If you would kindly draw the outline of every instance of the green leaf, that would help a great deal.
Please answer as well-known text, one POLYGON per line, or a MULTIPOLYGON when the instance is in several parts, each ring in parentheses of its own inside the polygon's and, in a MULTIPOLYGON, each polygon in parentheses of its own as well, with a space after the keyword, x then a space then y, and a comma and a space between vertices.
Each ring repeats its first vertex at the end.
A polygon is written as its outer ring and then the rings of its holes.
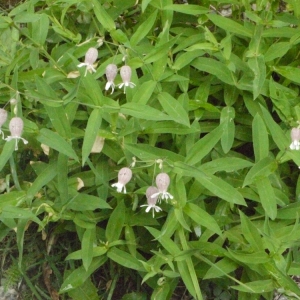
POLYGON ((107 202, 100 198, 92 195, 80 193, 77 193, 69 202, 66 207, 75 211, 85 211, 99 209, 111 209, 111 207, 107 202))
POLYGON ((236 78, 235 78, 233 73, 227 67, 227 66, 220 62, 214 59, 201 57, 196 59, 191 63, 192 66, 201 71, 203 71, 213 75, 223 82, 232 85, 236 85, 236 78))
POLYGON ((191 177, 196 179, 198 182, 215 195, 229 202, 229 203, 233 203, 242 205, 246 205, 245 201, 242 195, 234 188, 229 184, 221 179, 213 175, 207 175, 199 170, 198 168, 193 167, 181 162, 174 162, 174 172, 180 175, 191 177))
POLYGON ((194 15, 206 14, 209 13, 209 9, 206 8, 198 5, 188 4, 189 5, 175 4, 170 4, 172 5, 168 5, 164 6, 163 10, 169 10, 174 11, 185 14, 194 15))
POLYGON ((188 215, 193 221, 199 225, 203 226, 207 228, 213 232, 219 234, 217 235, 222 235, 222 232, 218 224, 214 218, 204 210, 198 206, 192 203, 188 203, 183 209, 184 213, 188 215))
POLYGON ((88 269, 91 264, 93 257, 93 245, 95 241, 96 234, 95 227, 91 229, 86 229, 83 235, 81 244, 82 252, 82 259, 85 270, 89 270, 88 269))
POLYGON ((114 261, 120 265, 125 267, 128 268, 143 272, 145 271, 145 270, 142 264, 139 260, 128 253, 119 249, 115 247, 112 247, 107 253, 107 257, 114 261))
POLYGON ((243 26, 237 22, 233 21, 232 19, 226 18, 222 16, 215 14, 207 14, 208 18, 217 26, 225 30, 226 31, 239 35, 247 37, 252 37, 252 31, 244 26, 243 26))
POLYGON ((224 152, 224 153, 228 153, 233 145, 235 133, 235 125, 234 121, 235 115, 235 111, 233 107, 226 106, 222 110, 221 112, 220 125, 221 123, 224 131, 221 137, 221 145, 224 152))
POLYGON ((207 279, 218 278, 230 273, 237 269, 239 267, 238 264, 231 260, 225 257, 215 263, 214 264, 206 273, 203 279, 207 279))
POLYGON ((3 194, 0 195, 0 208, 1 210, 7 206, 14 206, 18 205, 18 203, 23 201, 25 198, 24 196, 26 195, 24 191, 11 191, 11 192, 3 194))
POLYGON ((174 65, 173 63, 172 69, 175 70, 179 70, 183 68, 187 65, 189 65, 192 61, 202 55, 199 55, 199 51, 198 50, 196 51, 192 51, 181 54, 177 56, 174 65))
POLYGON ((280 57, 280 58, 282 57, 288 52, 292 45, 288 42, 280 42, 272 44, 271 44, 267 51, 264 55, 265 62, 268 62, 280 57))
POLYGON ((157 85, 157 82, 152 80, 145 82, 138 87, 132 99, 132 102, 137 103, 144 105, 146 105, 148 101, 151 97, 157 85))
POLYGON ((118 203, 118 204, 114 210, 111 214, 107 224, 105 234, 106 238, 109 243, 113 242, 119 239, 122 230, 124 225, 125 219, 125 207, 124 202, 123 200, 118 203))
POLYGON ((260 294, 264 293, 273 292, 275 288, 275 286, 273 280, 269 279, 265 280, 262 280, 245 283, 242 285, 236 286, 232 286, 230 287, 236 290, 249 293, 251 290, 251 293, 256 293, 260 294))
POLYGON ((185 219, 181 209, 179 209, 175 208, 174 210, 177 221, 179 222, 182 227, 188 231, 191 231, 188 224, 187 223, 185 219))
POLYGON ((38 135, 37 140, 41 143, 47 145, 55 150, 64 154, 70 158, 75 159, 73 160, 79 161, 78 157, 74 150, 73 150, 71 145, 63 138, 58 134, 48 129, 44 128, 40 130, 40 134, 38 135))
POLYGON ((141 119, 157 121, 171 120, 173 119, 162 112, 147 105, 142 104, 138 103, 127 103, 123 105, 122 105, 120 109, 120 113, 127 115, 128 115, 141 119))
POLYGON ((93 146, 99 129, 102 121, 102 114, 100 110, 101 109, 94 109, 90 115, 87 124, 85 131, 85 133, 82 148, 82 165, 83 167, 91 151, 93 146))
POLYGON ((12 141, 6 142, 2 150, 0 157, 0 171, 1 171, 7 162, 9 160, 15 149, 15 142, 13 139, 12 141))
POLYGON ((45 42, 48 34, 49 26, 49 19, 47 15, 48 14, 42 14, 40 15, 40 19, 35 22, 32 23, 32 37, 35 42, 39 45, 43 45, 45 42))
POLYGON ((254 224, 249 220, 249 218, 240 211, 240 212, 241 225, 242 233, 247 241, 248 241, 254 251, 259 251, 265 248, 263 244, 262 239, 258 230, 254 224))
POLYGON ((267 216, 273 220, 276 218, 277 212, 277 204, 275 195, 274 190, 270 182, 269 178, 265 177, 267 178, 261 178, 256 180, 255 182, 258 192, 262 206, 263 207, 265 211, 267 216))
POLYGON ((138 24, 136 31, 133 34, 130 40, 131 45, 134 46, 138 44, 148 33, 154 25, 156 21, 157 14, 157 10, 153 10, 155 11, 141 24, 138 24))
POLYGON ((222 124, 221 124, 194 144, 188 152, 185 162, 190 165, 194 165, 201 161, 207 154, 209 154, 214 147, 221 138, 224 132, 224 129, 222 124))
POLYGON ((190 128, 190 124, 188 114, 179 101, 174 98, 169 94, 165 92, 158 94, 158 99, 164 110, 172 120, 176 122, 184 125, 190 128))
POLYGON ((98 20, 105 29, 109 31, 116 29, 116 27, 114 21, 109 14, 101 4, 99 3, 102 3, 96 0, 92 0, 94 11, 96 16, 98 20))
POLYGON ((59 293, 64 293, 76 288, 82 285, 94 272, 96 270, 106 262, 107 258, 106 256, 102 256, 93 259, 87 271, 83 266, 82 266, 76 269, 69 275, 67 277, 62 284, 59 293))
POLYGON ((257 162, 267 157, 269 153, 269 144, 268 133, 264 122, 260 115, 257 113, 254 118, 253 121, 252 125, 252 129, 253 145, 255 157, 256 162, 257 162))
POLYGON ((245 252, 247 251, 237 250, 232 250, 229 248, 228 247, 228 251, 231 257, 240 262, 244 263, 248 265, 249 263, 254 264, 262 264, 266 263, 270 261, 270 259, 267 253, 263 250, 251 253, 245 252))
POLYGON ((273 68, 275 72, 290 80, 295 83, 300 84, 300 69, 295 67, 289 66, 279 66, 273 68))
POLYGON ((243 187, 252 184, 255 180, 259 180, 264 178, 273 173, 277 168, 277 161, 274 159, 269 157, 265 157, 265 158, 257 162, 250 170, 246 176, 244 180, 243 187))

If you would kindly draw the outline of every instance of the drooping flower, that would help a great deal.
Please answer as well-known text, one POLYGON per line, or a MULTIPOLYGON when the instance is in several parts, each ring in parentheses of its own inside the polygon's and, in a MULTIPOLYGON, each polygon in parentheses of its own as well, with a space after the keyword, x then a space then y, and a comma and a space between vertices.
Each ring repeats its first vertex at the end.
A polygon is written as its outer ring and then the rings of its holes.
POLYGON ((11 134, 11 136, 9 136, 4 140, 9 141, 15 139, 15 150, 18 150, 18 141, 21 140, 22 140, 25 145, 26 143, 27 145, 28 141, 21 137, 23 130, 24 124, 22 119, 18 117, 13 117, 10 121, 9 125, 9 129, 11 134))
POLYGON ((121 169, 120 169, 118 173, 118 182, 111 185, 112 187, 116 187, 117 188, 117 192, 121 193, 123 189, 124 193, 126 193, 126 189, 125 185, 130 181, 132 177, 132 173, 131 169, 125 167, 121 169))
POLYGON ((170 183, 170 178, 168 174, 164 173, 159 173, 156 177, 156 185, 158 189, 158 193, 153 194, 151 197, 153 198, 157 196, 162 196, 159 198, 168 200, 169 198, 173 200, 173 196, 169 193, 167 191, 168 187, 170 183))
POLYGON ((105 90, 109 90, 109 88, 112 88, 112 93, 114 92, 115 84, 114 85, 114 80, 116 76, 118 71, 117 70, 117 66, 114 64, 109 64, 106 68, 105 75, 106 73, 107 82, 105 86, 105 90))
POLYGON ((92 47, 88 49, 85 55, 85 58, 84 63, 81 63, 77 66, 80 67, 86 66, 85 77, 87 73, 87 71, 92 72, 96 72, 96 70, 93 65, 97 59, 98 57, 98 51, 96 48, 92 47))
POLYGON ((4 134, 1 128, 4 123, 6 122, 7 118, 7 111, 1 108, 0 109, 0 135, 1 133, 3 140, 4 138, 4 134))
POLYGON ((143 205, 140 206, 143 207, 147 207, 146 210, 147 214, 152 208, 152 214, 154 218, 154 211, 157 212, 161 211, 162 210, 160 207, 156 205, 158 198, 159 192, 157 188, 153 186, 151 186, 147 188, 146 192, 147 204, 143 205), (156 195, 154 198, 153 195, 156 195))
POLYGON ((131 82, 130 83, 131 77, 132 72, 130 67, 126 65, 124 66, 122 66, 120 70, 120 75, 122 79, 123 82, 120 85, 119 83, 119 88, 122 88, 124 85, 124 94, 125 92, 126 87, 131 87, 131 88, 135 87, 135 84, 131 82))
POLYGON ((299 150, 300 148, 300 128, 292 128, 291 132, 291 136, 292 142, 290 145, 290 149, 293 150, 299 150))

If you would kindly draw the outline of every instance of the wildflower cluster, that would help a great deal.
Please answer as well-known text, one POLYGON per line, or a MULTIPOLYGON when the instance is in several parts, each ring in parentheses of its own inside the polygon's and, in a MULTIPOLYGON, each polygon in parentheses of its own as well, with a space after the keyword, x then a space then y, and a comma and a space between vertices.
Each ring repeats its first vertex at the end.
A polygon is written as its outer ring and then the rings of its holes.
MULTIPOLYGON (((168 174, 164 173, 159 173, 156 177, 156 186, 151 186, 147 188, 146 192, 147 204, 140 206, 143 207, 147 207, 145 212, 149 212, 152 208, 152 213, 154 218, 154 211, 158 212, 162 210, 158 205, 157 207, 157 202, 161 202, 164 198, 167 202, 168 199, 173 199, 173 196, 167 191, 170 183, 170 178, 168 174)), ((118 182, 113 184, 112 183, 112 187, 116 187, 119 193, 123 191, 126 193, 126 189, 125 185, 130 181, 132 177, 132 172, 130 168, 125 167, 119 170, 118 177, 118 182)))
MULTIPOLYGON (((89 48, 85 55, 85 58, 84 63, 80 63, 77 67, 86 67, 85 75, 86 77, 87 72, 96 72, 95 68, 96 64, 95 63, 98 57, 98 51, 96 48, 90 47, 92 48, 89 48)), ((134 83, 130 81, 131 79, 132 70, 131 70, 130 66, 126 65, 125 65, 120 68, 120 75, 122 79, 122 83, 118 84, 119 89, 124 87, 124 94, 125 92, 126 87, 132 87, 130 88, 136 87, 134 83)), ((106 68, 105 73, 107 81, 106 85, 105 86, 105 90, 109 90, 111 87, 113 94, 115 86, 114 81, 118 73, 118 67, 114 64, 109 64, 106 68)))
POLYGON ((7 141, 15 140, 15 150, 18 150, 18 140, 22 140, 24 144, 28 144, 28 141, 21 137, 23 130, 24 125, 23 120, 19 117, 14 117, 10 120, 9 124, 9 128, 11 135, 5 138, 4 133, 2 130, 2 127, 7 120, 8 114, 6 110, 2 108, 0 108, 0 133, 3 139, 7 141))

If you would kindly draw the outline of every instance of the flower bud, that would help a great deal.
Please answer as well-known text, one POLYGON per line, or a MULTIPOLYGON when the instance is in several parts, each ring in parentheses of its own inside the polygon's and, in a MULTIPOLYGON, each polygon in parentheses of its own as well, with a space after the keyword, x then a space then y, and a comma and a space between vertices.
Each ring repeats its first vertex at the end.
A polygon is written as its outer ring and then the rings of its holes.
POLYGON ((124 66, 122 66, 120 70, 120 75, 124 84, 126 85, 124 86, 128 86, 128 85, 130 81, 132 72, 130 67, 126 65, 124 66))
POLYGON ((161 173, 156 176, 156 184, 160 192, 164 192, 167 191, 168 187, 170 183, 170 178, 168 174, 164 173, 161 173))
POLYGON ((85 55, 85 61, 84 61, 85 63, 90 65, 94 64, 98 57, 98 50, 96 48, 92 47, 90 48, 89 48, 85 55))
POLYGON ((20 137, 22 134, 24 124, 22 119, 18 117, 13 117, 10 122, 9 124, 9 128, 12 137, 20 137))
POLYGON ((2 125, 6 122, 7 118, 7 111, 1 108, 0 109, 0 129, 2 125))
POLYGON ((151 186, 147 188, 146 192, 146 196, 148 205, 153 205, 153 207, 156 203, 159 195, 159 191, 156 187, 152 186, 151 186), (150 197, 155 194, 157 194, 152 198, 150 197))
POLYGON ((132 173, 131 169, 130 169, 126 167, 125 167, 121 169, 120 169, 118 173, 118 182, 124 185, 125 185, 130 181, 132 177, 132 173))
POLYGON ((117 71, 117 66, 114 64, 109 64, 106 68, 105 75, 106 73, 106 77, 108 82, 113 82, 117 74, 118 70, 117 71))

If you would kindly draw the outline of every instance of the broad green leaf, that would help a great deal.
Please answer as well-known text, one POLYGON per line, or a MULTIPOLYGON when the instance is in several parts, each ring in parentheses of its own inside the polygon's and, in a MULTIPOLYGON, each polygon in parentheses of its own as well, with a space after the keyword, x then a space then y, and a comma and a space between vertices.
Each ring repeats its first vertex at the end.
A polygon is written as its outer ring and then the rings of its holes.
POLYGON ((217 14, 207 14, 208 18, 217 26, 225 30, 226 31, 239 35, 247 37, 252 37, 252 31, 248 28, 231 19, 227 18, 224 17, 217 14))
POLYGON ((198 168, 193 167, 181 162, 174 162, 174 172, 180 175, 186 176, 194 178, 202 185, 216 196, 229 202, 229 203, 233 203, 242 205, 246 205, 245 201, 242 195, 234 188, 229 184, 221 179, 211 174, 207 175, 199 170, 198 168))
POLYGON ((124 202, 123 200, 118 203, 118 204, 111 214, 107 224, 105 234, 106 238, 109 243, 113 242, 119 239, 121 233, 124 225, 125 219, 125 207, 124 202))
POLYGON ((102 3, 96 0, 92 0, 91 2, 93 3, 93 8, 96 16, 98 20, 105 29, 109 31, 116 29, 116 25, 115 25, 114 21, 106 10, 101 4, 102 3))
POLYGON ((155 81, 151 80, 145 82, 138 87, 132 99, 132 102, 137 103, 144 105, 146 105, 148 101, 151 97, 157 85, 157 84, 155 81))
POLYGON ((253 71, 254 76, 253 83, 253 100, 255 100, 260 94, 264 85, 266 78, 266 67, 263 55, 258 55, 260 56, 250 57, 248 60, 248 64, 249 68, 253 71))
POLYGON ((33 183, 27 191, 27 200, 31 201, 39 191, 53 179, 57 174, 57 168, 56 164, 49 164, 43 171, 43 172, 39 174, 37 178, 35 179, 33 183))
POLYGON ((188 231, 191 231, 189 226, 186 221, 181 209, 182 208, 175 208, 174 211, 177 221, 179 222, 182 227, 188 231))
POLYGON ((93 243, 94 245, 96 235, 95 228, 91 229, 86 229, 83 235, 81 244, 82 252, 82 259, 85 270, 88 270, 93 258, 93 243))
POLYGON ((99 299, 98 292, 98 287, 97 287, 92 283, 92 279, 90 278, 88 278, 81 286, 69 291, 67 296, 73 300, 83 300, 81 299, 90 300, 97 300, 99 299))
POLYGON ((127 103, 123 105, 122 105, 120 109, 120 113, 122 113, 126 115, 128 115, 141 119, 157 121, 172 120, 172 118, 162 112, 147 105, 142 104, 138 103, 127 103))
POLYGON ((94 109, 90 115, 87 124, 85 131, 85 133, 82 148, 82 165, 83 167, 91 151, 95 141, 99 129, 102 121, 102 114, 100 110, 101 109, 94 109))
POLYGON ((254 251, 259 251, 263 249, 264 249, 264 247, 261 236, 258 230, 254 224, 249 220, 249 218, 240 211, 241 226, 242 232, 246 240, 247 240, 254 251))
POLYGON ((188 152, 185 162, 190 165, 194 165, 201 161, 207 154, 209 154, 214 147, 221 138, 224 131, 222 123, 221 125, 206 135, 194 144, 188 152))
POLYGON ((26 195, 24 191, 11 191, 11 192, 3 194, 0 195, 0 208, 1 210, 7 206, 17 206, 19 202, 22 202, 25 198, 26 195))
POLYGON ((49 19, 47 15, 48 14, 42 14, 40 15, 40 19, 35 22, 32 23, 32 37, 35 42, 39 45, 43 45, 46 40, 48 34, 49 26, 49 19))
POLYGON ((233 73, 228 69, 226 65, 212 58, 201 57, 196 59, 191 63, 192 66, 201 71, 203 71, 213 75, 223 82, 232 85, 236 85, 236 79, 233 73))
POLYGON ((48 129, 44 128, 40 130, 40 134, 38 135, 37 140, 41 143, 47 145, 55 150, 64 154, 70 158, 75 159, 73 160, 79 161, 78 157, 74 150, 73 150, 71 145, 62 137, 58 134, 48 129))
POLYGON ((260 178, 256 180, 255 181, 255 182, 258 192, 262 206, 263 207, 265 211, 267 216, 272 220, 276 219, 277 211, 277 204, 275 195, 274 190, 270 182, 269 178, 265 177, 266 178, 260 178))
POLYGON ((106 262, 107 258, 106 256, 102 256, 93 259, 88 269, 89 270, 85 270, 83 266, 80 267, 76 269, 69 275, 67 277, 62 284, 59 293, 64 293, 76 288, 82 285, 94 272, 96 270, 106 262))
POLYGON ((260 115, 257 113, 254 118, 253 120, 252 127, 253 145, 255 157, 256 162, 257 162, 267 157, 269 153, 269 142, 268 133, 264 122, 260 115))
POLYGON ((274 158, 266 157, 256 163, 250 170, 246 176, 244 180, 243 187, 252 184, 255 180, 259 180, 264 178, 268 176, 274 172, 277 168, 277 162, 274 158))
POLYGON ((194 51, 192 51, 181 54, 177 56, 174 65, 173 63, 172 69, 175 70, 179 70, 183 68, 187 65, 189 65, 192 61, 200 56, 198 50, 194 51))
POLYGON ((223 171, 228 172, 234 172, 241 169, 251 167, 253 166, 253 163, 249 161, 240 158, 234 157, 226 157, 222 158, 218 158, 203 164, 199 167, 199 169, 207 174, 214 174, 214 173, 223 171))
POLYGON ((120 265, 125 267, 128 268, 143 272, 145 271, 145 270, 141 262, 136 258, 127 252, 121 250, 115 247, 112 247, 107 253, 107 257, 114 261, 120 265))
MULTIPOLYGON (((277 214, 277 218, 283 220, 290 220, 298 218, 300 215, 300 202, 296 202, 288 205, 282 208, 278 209, 277 214)), ((0 203, 1 206, 1 201, 0 203)), ((1 200, 1 197, 0 199, 1 200)))
POLYGON ((15 142, 13 139, 12 141, 6 142, 2 150, 0 157, 0 172, 6 164, 8 160, 9 160, 15 149, 15 142))
POLYGON ((67 207, 69 209, 71 209, 75 211, 82 211, 100 209, 111 209, 110 205, 105 201, 98 197, 92 195, 80 193, 78 193, 68 202, 67 207))
POLYGON ((144 63, 147 64, 155 62, 167 55, 170 50, 174 45, 177 42, 178 36, 176 36, 169 41, 163 44, 156 47, 147 54, 144 58, 144 63))
POLYGON ((156 21, 157 14, 157 10, 153 10, 155 11, 141 24, 138 24, 138 26, 136 30, 133 34, 130 40, 131 45, 133 46, 138 44, 148 33, 154 25, 156 21))
POLYGON ((238 264, 231 260, 225 257, 215 263, 206 273, 203 279, 207 279, 218 278, 223 276, 232 272, 238 268, 238 264))
POLYGON ((231 107, 227 106, 222 109, 221 113, 220 124, 222 124, 223 131, 224 131, 221 137, 221 145, 224 152, 224 153, 228 153, 233 145, 235 133, 235 125, 234 121, 235 115, 235 111, 233 107, 231 107))
POLYGON ((295 67, 289 66, 279 66, 273 68, 275 72, 290 80, 295 83, 300 84, 300 69, 295 67))
POLYGON ((29 23, 38 21, 41 17, 41 14, 26 12, 21 13, 23 14, 19 14, 14 18, 14 22, 19 23, 29 23))
POLYGON ((279 42, 277 43, 271 44, 267 51, 264 55, 265 62, 268 62, 280 57, 282 57, 288 52, 292 45, 288 42, 279 42))
POLYGON ((214 218, 204 210, 198 206, 192 203, 188 203, 184 208, 183 210, 185 214, 189 216, 193 221, 199 225, 203 226, 207 228, 213 232, 218 234, 219 235, 223 234, 218 224, 214 218))
POLYGON ((252 294, 253 293, 257 293, 260 294, 264 293, 273 292, 275 288, 275 286, 273 280, 269 279, 265 280, 262 280, 245 283, 243 284, 245 285, 233 286, 230 287, 236 290, 249 293, 250 290, 252 294))
POLYGON ((262 264, 266 263, 270 261, 270 259, 267 253, 263 250, 258 251, 251 253, 245 252, 247 251, 237 250, 232 250, 228 248, 229 255, 235 259, 236 260, 246 264, 249 264, 249 262, 252 264, 262 264))
POLYGON ((170 5, 164 6, 163 10, 169 10, 174 11, 185 14, 194 15, 206 14, 209 13, 209 9, 206 9, 208 8, 197 5, 189 4, 188 5, 176 4, 172 4, 170 5))
POLYGON ((144 144, 133 144, 125 143, 124 146, 125 150, 129 151, 130 152, 135 156, 139 158, 140 160, 145 161, 153 160, 153 164, 156 159, 164 159, 169 160, 174 162, 177 161, 183 161, 184 157, 176 153, 172 152, 168 150, 162 149, 148 145, 144 144))
POLYGON ((263 114, 263 117, 264 121, 268 128, 274 141, 280 150, 284 151, 290 144, 290 142, 287 138, 280 126, 274 121, 270 114, 264 107, 260 105, 261 110, 263 114))
POLYGON ((158 94, 158 99, 164 110, 172 120, 176 122, 187 126, 190 127, 190 124, 188 114, 184 108, 182 106, 179 101, 174 98, 169 94, 165 92, 158 94))

